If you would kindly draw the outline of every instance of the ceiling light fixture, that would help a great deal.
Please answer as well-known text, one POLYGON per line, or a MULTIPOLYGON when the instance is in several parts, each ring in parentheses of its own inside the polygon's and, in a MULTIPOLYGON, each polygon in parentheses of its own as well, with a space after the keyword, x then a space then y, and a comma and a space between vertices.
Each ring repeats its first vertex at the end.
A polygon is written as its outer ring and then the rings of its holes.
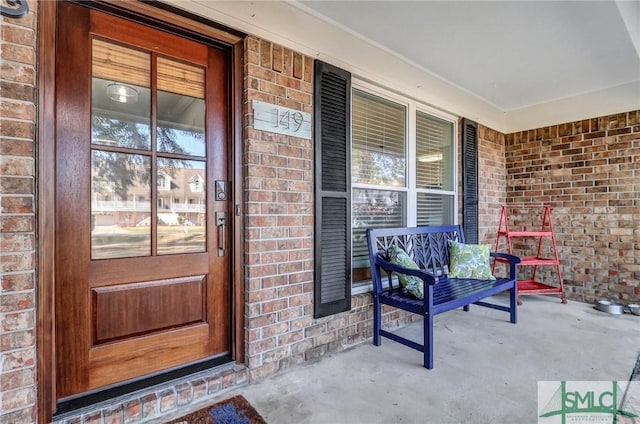
POLYGON ((131 86, 125 84, 119 83, 112 83, 107 86, 107 94, 110 99, 117 102, 122 103, 137 103, 139 96, 139 91, 135 88, 131 86))

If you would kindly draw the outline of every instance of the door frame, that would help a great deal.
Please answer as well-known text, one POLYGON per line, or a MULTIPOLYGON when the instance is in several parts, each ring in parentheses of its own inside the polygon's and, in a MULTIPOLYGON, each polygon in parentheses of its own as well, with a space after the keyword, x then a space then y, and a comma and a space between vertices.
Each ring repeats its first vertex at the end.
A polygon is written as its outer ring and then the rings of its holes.
MULTIPOLYGON (((37 83, 38 89, 37 173, 37 213, 36 220, 38 253, 36 277, 37 303, 37 410, 38 422, 51 422, 53 413, 56 407, 55 374, 55 268, 55 136, 56 130, 55 83, 57 12, 57 2, 39 1, 38 6, 38 66, 37 83)), ((236 363, 244 363, 244 309, 243 236, 242 135, 243 45, 245 34, 164 4, 133 1, 119 2, 115 4, 102 1, 94 1, 88 6, 137 22, 204 42, 224 43, 231 52, 230 102, 229 125, 230 133, 228 150, 230 173, 233 177, 232 196, 233 220, 230 219, 233 244, 231 263, 231 313, 232 355, 236 363)))

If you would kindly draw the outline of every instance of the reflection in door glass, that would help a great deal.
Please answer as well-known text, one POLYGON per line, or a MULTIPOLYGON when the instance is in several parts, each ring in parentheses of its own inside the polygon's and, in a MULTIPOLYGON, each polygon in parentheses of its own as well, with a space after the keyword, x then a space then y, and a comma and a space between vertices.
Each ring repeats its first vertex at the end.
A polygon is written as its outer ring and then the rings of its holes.
POLYGON ((195 252, 204 252, 206 248, 206 169, 204 161, 184 160, 162 158, 158 160, 157 185, 157 201, 158 211, 157 234, 157 254, 173 254, 195 252))
POLYGON ((145 156, 93 150, 92 154, 91 215, 91 259, 100 259, 142 256, 151 255, 151 230, 150 214, 151 210, 150 169, 150 158, 145 156))
POLYGON ((157 133, 157 151, 162 152, 184 154, 205 157, 205 139, 204 122, 205 112, 204 89, 204 69, 179 62, 159 57, 157 63, 158 74, 157 81, 158 90, 157 95, 157 118, 158 122, 157 133))
POLYGON ((151 145, 150 126, 150 54, 103 41, 95 38, 92 43, 92 143, 104 145, 149 150, 151 145))

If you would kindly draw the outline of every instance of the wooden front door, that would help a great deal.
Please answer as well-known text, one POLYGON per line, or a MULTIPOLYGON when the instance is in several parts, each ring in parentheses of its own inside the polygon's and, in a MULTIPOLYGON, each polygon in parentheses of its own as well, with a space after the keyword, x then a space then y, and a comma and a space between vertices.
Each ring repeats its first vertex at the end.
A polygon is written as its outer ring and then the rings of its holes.
POLYGON ((230 356, 230 253, 228 189, 230 173, 228 168, 229 120, 229 59, 227 50, 202 44, 78 5, 59 3, 56 64, 56 260, 55 317, 56 399, 65 399, 208 359, 230 356))

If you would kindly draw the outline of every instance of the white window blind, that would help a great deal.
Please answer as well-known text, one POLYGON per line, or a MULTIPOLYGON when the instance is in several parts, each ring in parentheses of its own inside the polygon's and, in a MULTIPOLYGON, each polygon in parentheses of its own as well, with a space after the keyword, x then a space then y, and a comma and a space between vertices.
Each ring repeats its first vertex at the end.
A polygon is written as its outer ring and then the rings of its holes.
POLYGON ((453 202, 454 196, 450 195, 445 195, 430 193, 417 193, 417 226, 436 225, 444 225, 453 224, 453 202))
POLYGON ((406 179, 406 107, 379 97, 354 89, 352 99, 352 183, 398 186, 404 186, 406 179))
POLYGON ((452 158, 452 139, 453 123, 417 111, 416 118, 416 186, 420 189, 428 189, 453 190, 453 173, 451 169, 454 162, 452 158))

